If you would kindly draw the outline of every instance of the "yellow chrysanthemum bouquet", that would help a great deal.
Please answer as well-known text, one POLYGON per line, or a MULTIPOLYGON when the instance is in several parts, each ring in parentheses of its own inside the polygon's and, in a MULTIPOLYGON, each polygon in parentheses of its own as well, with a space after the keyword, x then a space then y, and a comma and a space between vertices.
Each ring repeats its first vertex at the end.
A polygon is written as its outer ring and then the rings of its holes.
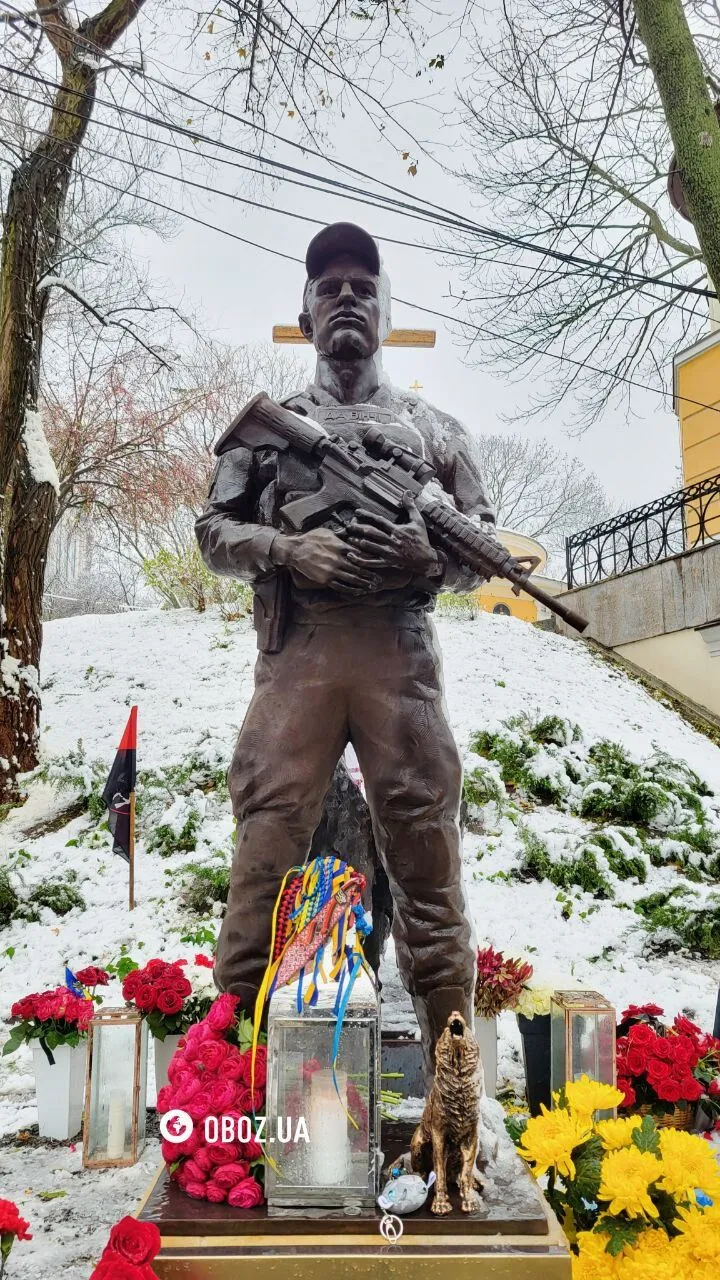
POLYGON ((711 1145, 700 1137, 674 1129, 658 1130, 652 1116, 597 1120, 596 1113, 613 1109, 622 1102, 623 1092, 584 1076, 554 1095, 554 1109, 513 1127, 519 1151, 537 1178, 545 1178, 544 1193, 568 1236, 574 1251, 573 1280, 686 1280, 702 1280, 720 1274, 720 1168, 711 1145))

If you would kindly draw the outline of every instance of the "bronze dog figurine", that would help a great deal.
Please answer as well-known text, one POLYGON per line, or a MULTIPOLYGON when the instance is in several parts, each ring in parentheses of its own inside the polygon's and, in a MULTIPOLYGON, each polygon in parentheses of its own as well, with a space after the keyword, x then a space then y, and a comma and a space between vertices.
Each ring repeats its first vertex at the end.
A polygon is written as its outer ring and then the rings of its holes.
POLYGON ((456 1182, 459 1189, 461 1210, 467 1214, 481 1207, 474 1167, 478 1150, 479 1107, 482 1082, 479 1046, 461 1014, 454 1011, 436 1045, 434 1082, 420 1122, 411 1141, 411 1163, 413 1171, 426 1174, 433 1168, 436 1176, 435 1195, 431 1211, 442 1216, 453 1211, 447 1192, 448 1180, 456 1182))

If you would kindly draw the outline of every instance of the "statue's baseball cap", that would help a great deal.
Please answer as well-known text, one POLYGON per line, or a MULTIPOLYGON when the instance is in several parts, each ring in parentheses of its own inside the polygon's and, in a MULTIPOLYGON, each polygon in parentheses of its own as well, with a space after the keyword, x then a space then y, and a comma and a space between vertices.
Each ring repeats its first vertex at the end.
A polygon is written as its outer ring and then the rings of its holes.
POLYGON ((327 226, 315 235, 308 246, 305 259, 308 281, 318 277, 330 261, 343 255, 352 254, 375 275, 379 275, 381 266, 378 247, 371 235, 362 228, 349 222, 338 222, 327 226))

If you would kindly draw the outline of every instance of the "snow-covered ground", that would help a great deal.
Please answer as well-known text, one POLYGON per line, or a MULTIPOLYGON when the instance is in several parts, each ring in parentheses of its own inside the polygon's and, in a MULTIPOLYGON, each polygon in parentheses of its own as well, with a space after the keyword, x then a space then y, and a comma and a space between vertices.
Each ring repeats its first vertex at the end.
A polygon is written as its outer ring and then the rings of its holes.
MULTIPOLYGON (((131 704, 139 704, 139 769, 163 771, 199 751, 207 759, 227 760, 252 691, 256 639, 248 623, 225 624, 217 613, 153 611, 51 622, 45 629, 43 740, 44 757, 65 757, 81 738, 87 761, 101 759, 108 769, 131 704)), ((180 937, 199 922, 179 901, 178 877, 185 863, 213 862, 230 850, 233 824, 226 800, 198 793, 177 803, 171 821, 179 825, 193 804, 201 822, 195 852, 162 857, 146 850, 141 819, 136 867, 137 909, 126 910, 127 869, 85 813, 41 835, 36 828, 61 811, 70 798, 35 782, 26 806, 11 813, 0 828, 0 855, 26 894, 41 879, 74 873, 87 908, 59 917, 44 907, 36 924, 17 921, 0 931, 0 1017, 19 996, 61 983, 65 962, 74 968, 116 959, 122 948, 141 962, 161 953, 169 960, 198 950, 180 937)), ((519 881, 510 875, 518 856, 517 826, 491 804, 484 812, 484 832, 466 835, 464 851, 469 895, 478 940, 532 960, 540 982, 555 986, 570 982, 599 989, 620 1008, 631 1001, 656 1000, 671 1016, 682 1009, 711 1027, 720 966, 675 956, 652 957, 640 918, 627 909, 635 898, 669 886, 678 874, 669 868, 653 868, 644 887, 620 881, 613 901, 598 901, 576 889, 562 895, 550 882, 519 881)), ((463 753, 473 732, 498 729, 512 714, 559 715, 579 725, 587 743, 610 737, 639 761, 658 748, 687 763, 716 794, 720 794, 720 749, 636 684, 589 653, 581 644, 537 631, 518 620, 482 614, 473 621, 436 620, 444 661, 447 709, 463 753)), ((131 1170, 89 1174, 81 1170, 79 1148, 30 1146, 6 1139, 0 1147, 0 1195, 13 1197, 34 1226, 35 1240, 14 1250, 10 1274, 18 1280, 42 1280, 62 1269, 66 1280, 86 1280, 112 1223, 136 1204, 159 1157, 153 1138, 140 1165, 131 1170), (37 1194, 55 1190, 67 1193, 49 1201, 37 1194)), ((30 1053, 23 1050, 0 1061, 0 1134, 13 1135, 36 1121, 30 1053)), ((523 815, 527 825, 551 841, 593 825, 558 809, 537 807, 523 815)), ((512 1014, 500 1017, 500 1077, 520 1085, 519 1040, 512 1014)), ((383 989, 387 1025, 407 1022, 408 1005, 388 956, 383 989)), ((118 1000, 118 987, 107 990, 110 1002, 118 1000)))

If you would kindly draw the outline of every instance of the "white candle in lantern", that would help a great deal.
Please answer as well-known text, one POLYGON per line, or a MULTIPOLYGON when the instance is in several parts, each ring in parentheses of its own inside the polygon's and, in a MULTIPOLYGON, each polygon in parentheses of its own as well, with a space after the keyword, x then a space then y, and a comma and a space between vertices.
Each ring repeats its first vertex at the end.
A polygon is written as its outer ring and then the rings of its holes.
POLYGON ((350 1169, 350 1148, 346 1110, 347 1088, 346 1072, 336 1072, 337 1091, 331 1070, 320 1070, 311 1075, 310 1106, 310 1159, 312 1184, 322 1186, 335 1186, 342 1183, 347 1179, 350 1169))
POLYGON ((125 1144, 125 1097, 122 1091, 116 1091, 111 1094, 109 1103, 107 1147, 107 1159, 120 1159, 124 1156, 125 1144))

